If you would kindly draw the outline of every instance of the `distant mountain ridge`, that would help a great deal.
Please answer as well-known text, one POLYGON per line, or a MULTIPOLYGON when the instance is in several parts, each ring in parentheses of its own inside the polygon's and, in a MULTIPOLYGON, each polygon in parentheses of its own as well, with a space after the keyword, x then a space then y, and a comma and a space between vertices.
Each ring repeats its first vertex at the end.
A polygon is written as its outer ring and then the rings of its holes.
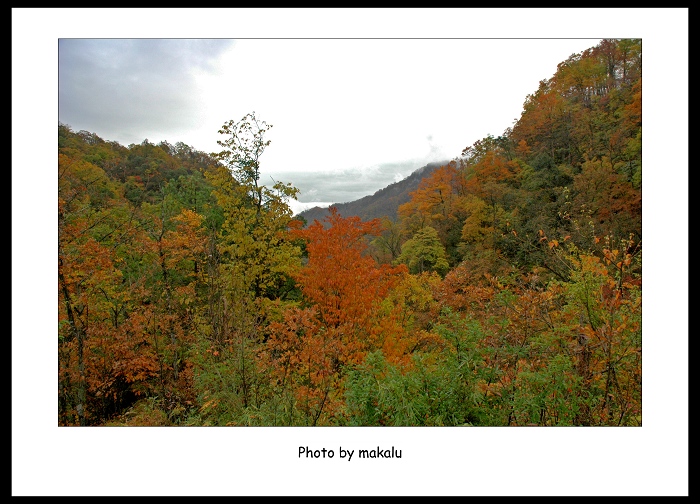
MULTIPOLYGON (((399 206, 409 201, 411 192, 416 190, 421 180, 429 175, 436 169, 449 163, 449 159, 441 162, 433 162, 417 169, 404 179, 398 182, 393 183, 384 188, 379 190, 372 194, 351 202, 332 204, 341 216, 346 217, 356 216, 365 221, 377 218, 387 217, 392 220, 396 220, 399 206)), ((303 211, 298 214, 306 220, 308 224, 312 224, 315 220, 322 221, 329 213, 328 208, 317 206, 303 211)))

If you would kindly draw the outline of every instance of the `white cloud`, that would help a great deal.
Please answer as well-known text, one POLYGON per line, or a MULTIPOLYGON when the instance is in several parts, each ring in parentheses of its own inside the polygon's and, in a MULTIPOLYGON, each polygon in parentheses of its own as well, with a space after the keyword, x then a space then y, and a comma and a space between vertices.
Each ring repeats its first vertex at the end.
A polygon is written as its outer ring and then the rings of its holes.
POLYGON ((152 142, 183 142, 203 152, 218 152, 219 128, 228 120, 238 120, 250 112, 273 126, 268 137, 272 142, 262 159, 263 169, 274 174, 286 172, 335 172, 415 160, 416 164, 457 157, 465 147, 489 134, 499 135, 514 122, 528 93, 536 91, 539 80, 553 76, 559 61, 596 44, 596 39, 519 39, 272 39, 206 40, 69 40, 60 42, 60 119, 75 129, 85 129, 126 145, 148 139, 152 142))

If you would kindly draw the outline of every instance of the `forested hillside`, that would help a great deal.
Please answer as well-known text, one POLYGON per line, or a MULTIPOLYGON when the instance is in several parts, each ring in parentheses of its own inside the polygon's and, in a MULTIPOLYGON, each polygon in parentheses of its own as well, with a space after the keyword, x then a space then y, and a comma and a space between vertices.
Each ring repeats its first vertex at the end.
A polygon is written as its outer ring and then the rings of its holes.
POLYGON ((58 175, 58 425, 132 426, 640 426, 642 422, 641 235, 642 229, 641 40, 607 40, 558 64, 556 73, 526 97, 518 120, 498 137, 486 136, 422 179, 394 215, 366 221, 331 208, 323 221, 304 222, 294 217, 286 201, 298 193, 291 183, 260 184, 269 126, 253 114, 225 123, 219 132, 221 153, 207 155, 181 143, 122 145, 59 124, 58 175))

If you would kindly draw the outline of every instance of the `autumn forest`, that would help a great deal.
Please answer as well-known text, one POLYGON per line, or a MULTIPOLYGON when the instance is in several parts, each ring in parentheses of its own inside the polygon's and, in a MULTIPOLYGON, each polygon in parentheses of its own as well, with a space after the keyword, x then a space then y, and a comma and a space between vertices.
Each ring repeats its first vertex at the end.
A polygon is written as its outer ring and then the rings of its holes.
POLYGON ((202 153, 183 143, 143 143, 124 146, 63 124, 58 125, 58 426, 642 426, 642 360, 641 39, 604 39, 599 44, 558 64, 555 74, 526 97, 517 120, 499 136, 488 135, 465 148, 458 157, 427 174, 394 216, 365 220, 332 209, 323 220, 306 221, 286 204, 299 193, 290 182, 260 183, 270 125, 253 112, 224 124, 218 132, 220 153, 202 153))

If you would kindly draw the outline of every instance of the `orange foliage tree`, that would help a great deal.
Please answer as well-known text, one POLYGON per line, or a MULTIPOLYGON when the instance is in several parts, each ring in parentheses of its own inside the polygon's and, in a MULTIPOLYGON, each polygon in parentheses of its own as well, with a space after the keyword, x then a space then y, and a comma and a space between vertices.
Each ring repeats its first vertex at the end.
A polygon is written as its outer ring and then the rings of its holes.
POLYGON ((402 325, 393 322, 392 309, 380 306, 393 286, 407 273, 404 266, 379 265, 367 252, 368 237, 381 233, 381 222, 376 219, 365 223, 356 217, 343 218, 332 206, 323 223, 316 221, 307 228, 292 230, 294 235, 306 241, 308 262, 295 276, 307 304, 307 308, 295 307, 287 310, 283 321, 271 323, 268 344, 268 352, 279 383, 293 388, 297 404, 306 414, 305 424, 315 425, 328 423, 337 412, 342 400, 342 380, 346 368, 361 362, 368 351, 385 347, 391 352, 396 352, 402 333, 402 325))
POLYGON ((123 251, 132 247, 146 237, 132 224, 133 216, 124 203, 119 187, 109 181, 102 169, 90 163, 59 154, 59 193, 58 202, 59 230, 58 265, 59 309, 59 425, 88 425, 101 422, 104 418, 116 412, 148 389, 150 379, 156 375, 157 359, 141 326, 134 328, 135 319, 127 321, 137 310, 135 302, 144 284, 125 282, 123 267, 123 251))
POLYGON ((417 189, 410 194, 410 201, 401 205, 398 210, 399 215, 405 219, 409 218, 413 221, 414 231, 426 225, 435 227, 439 223, 446 221, 452 213, 457 194, 457 179, 459 175, 455 163, 450 163, 435 170, 427 177, 421 180, 417 189))

